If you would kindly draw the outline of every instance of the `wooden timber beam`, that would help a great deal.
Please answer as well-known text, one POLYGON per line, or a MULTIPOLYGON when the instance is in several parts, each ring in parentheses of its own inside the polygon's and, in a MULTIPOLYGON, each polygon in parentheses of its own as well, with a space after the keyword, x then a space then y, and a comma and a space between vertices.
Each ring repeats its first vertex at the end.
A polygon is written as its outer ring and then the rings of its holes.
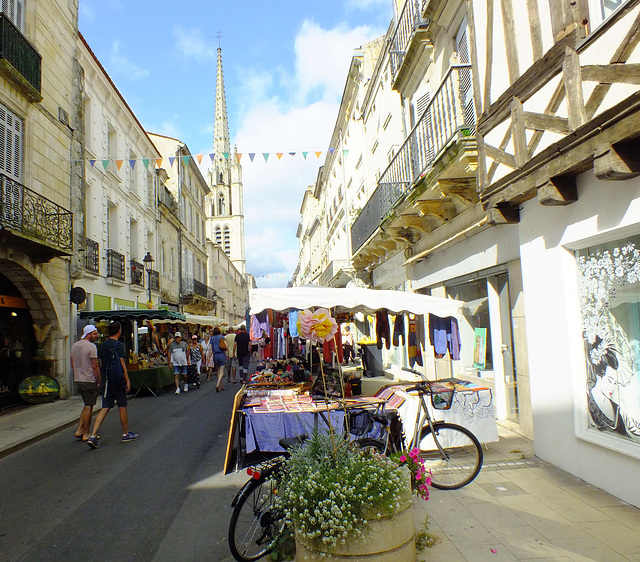
POLYGON ((639 176, 640 174, 640 140, 633 140, 635 141, 622 142, 614 144, 606 144, 599 147, 595 152, 594 167, 594 171, 597 178, 601 180, 623 180, 639 176))
POLYGON ((636 85, 640 84, 640 64, 636 63, 616 63, 618 64, 600 65, 587 65, 581 67, 582 79, 586 81, 594 81, 603 84, 610 84, 619 83, 632 84, 636 85))
POLYGON ((537 196, 540 204, 546 206, 564 206, 578 201, 577 188, 577 181, 575 176, 557 176, 551 178, 543 184, 537 187, 537 196))
POLYGON ((530 129, 542 131, 549 131, 564 135, 571 133, 567 118, 558 117, 553 115, 527 112, 523 112, 524 123, 526 129, 530 129))
POLYGON ((423 217, 435 217, 436 221, 448 221, 455 217, 457 213, 456 207, 451 198, 439 198, 441 199, 419 200, 414 203, 414 208, 419 211, 419 215, 423 217))
POLYGON ((491 225, 514 224, 518 223, 520 221, 519 212, 519 206, 511 205, 500 205, 500 206, 488 209, 487 210, 487 216, 491 225))
POLYGON ((487 156, 498 163, 503 164, 513 169, 517 168, 516 164, 516 160, 514 156, 504 151, 485 143, 485 151, 487 156))
POLYGON ((436 187, 444 196, 454 196, 459 200, 469 205, 475 205, 479 200, 478 193, 476 187, 476 178, 460 178, 458 179, 441 179, 436 182, 436 187))

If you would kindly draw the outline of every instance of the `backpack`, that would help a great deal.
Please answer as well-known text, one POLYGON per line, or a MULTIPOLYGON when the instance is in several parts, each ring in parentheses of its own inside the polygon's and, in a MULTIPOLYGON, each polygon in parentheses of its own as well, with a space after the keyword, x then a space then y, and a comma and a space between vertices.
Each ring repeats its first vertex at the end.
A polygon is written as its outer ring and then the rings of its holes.
POLYGON ((109 384, 110 384, 116 387, 120 386, 124 378, 124 373, 121 365, 120 356, 117 350, 117 346, 114 346, 112 350, 108 361, 104 370, 105 392, 109 384))

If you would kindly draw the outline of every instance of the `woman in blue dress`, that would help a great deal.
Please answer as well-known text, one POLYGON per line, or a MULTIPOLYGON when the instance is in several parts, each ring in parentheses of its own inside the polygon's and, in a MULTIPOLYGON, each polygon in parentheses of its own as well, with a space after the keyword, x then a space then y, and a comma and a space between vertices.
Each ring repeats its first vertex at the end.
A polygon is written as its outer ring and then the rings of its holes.
POLYGON ((214 368, 217 372, 216 392, 223 390, 222 381, 223 380, 226 362, 226 342, 219 327, 215 327, 213 331, 213 335, 210 341, 212 347, 213 353, 214 368))

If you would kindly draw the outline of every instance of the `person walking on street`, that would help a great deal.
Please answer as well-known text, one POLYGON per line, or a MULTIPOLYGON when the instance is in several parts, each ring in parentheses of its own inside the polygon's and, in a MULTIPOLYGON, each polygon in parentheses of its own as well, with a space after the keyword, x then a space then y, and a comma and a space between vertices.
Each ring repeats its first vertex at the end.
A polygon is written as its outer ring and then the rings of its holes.
POLYGON ((198 376, 201 374, 201 366, 204 354, 203 349, 201 345, 198 340, 198 336, 194 334, 191 340, 191 344, 189 347, 189 356, 190 364, 196 364, 198 376))
POLYGON ((206 374, 206 381, 210 382, 212 370, 214 366, 213 361, 213 354, 211 342, 211 337, 208 331, 205 331, 204 335, 204 339, 200 342, 203 349, 203 364, 206 374))
POLYGON ((90 436, 91 422, 93 410, 100 392, 99 387, 101 378, 99 369, 96 342, 98 338, 98 331, 94 325, 88 325, 84 327, 82 338, 71 346, 71 365, 74 375, 74 379, 79 393, 82 397, 84 405, 79 419, 79 423, 74 436, 86 442, 90 436))
POLYGON ((173 367, 175 388, 176 386, 175 394, 180 394, 180 379, 182 375, 185 379, 184 392, 188 392, 187 366, 189 365, 189 361, 187 351, 188 346, 182 339, 181 332, 175 332, 174 339, 168 348, 167 354, 170 368, 173 367))
POLYGON ((345 325, 344 329, 342 333, 343 355, 343 364, 346 365, 355 359, 353 349, 353 334, 351 333, 349 325, 345 325))
POLYGON ((100 447, 98 431, 108 412, 117 401, 122 429, 122 443, 138 440, 139 435, 128 430, 127 393, 132 389, 125 363, 126 352, 123 343, 119 341, 122 329, 120 322, 114 321, 108 327, 109 338, 102 344, 98 352, 101 369, 101 385, 103 389, 102 406, 96 418, 91 436, 87 439, 87 443, 91 448, 96 449, 100 447))
POLYGON ((242 383, 248 383, 248 374, 250 358, 250 338, 245 326, 240 326, 239 331, 236 335, 234 343, 234 348, 233 353, 237 358, 240 379, 242 383))
POLYGON ((217 371, 216 393, 223 390, 222 381, 224 377, 224 373, 226 361, 226 341, 222 335, 220 328, 215 327, 213 331, 213 337, 211 338, 211 342, 213 351, 214 367, 217 371))
POLYGON ((234 351, 234 344, 236 335, 233 329, 230 326, 225 336, 227 359, 226 365, 227 377, 227 381, 235 384, 237 381, 237 360, 234 351))

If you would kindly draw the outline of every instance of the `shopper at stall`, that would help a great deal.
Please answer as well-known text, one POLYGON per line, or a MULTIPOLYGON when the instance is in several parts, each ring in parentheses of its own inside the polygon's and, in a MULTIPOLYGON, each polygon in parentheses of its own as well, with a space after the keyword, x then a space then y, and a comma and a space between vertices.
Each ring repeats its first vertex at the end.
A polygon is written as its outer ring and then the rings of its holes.
POLYGON ((98 431, 110 409, 111 409, 117 401, 122 431, 122 443, 138 440, 139 435, 128 430, 127 393, 132 389, 125 363, 126 352, 123 343, 119 341, 122 330, 121 324, 115 320, 109 325, 108 330, 109 337, 100 347, 98 355, 101 371, 101 386, 103 390, 102 403, 102 409, 98 412, 91 435, 87 440, 87 444, 94 449, 100 448, 98 431))
POLYGON ((209 382, 211 378, 212 371, 214 366, 213 359, 213 352, 211 342, 211 336, 209 332, 205 330, 203 339, 200 341, 203 351, 203 358, 202 367, 206 375, 206 381, 209 382))
POLYGON ((224 335, 227 349, 227 359, 226 366, 227 382, 233 382, 233 384, 237 383, 237 370, 238 362, 234 352, 234 347, 236 335, 232 327, 229 327, 225 336, 224 335))
POLYGON ((176 332, 174 336, 173 342, 169 345, 167 353, 170 369, 172 366, 174 372, 175 394, 180 394, 180 378, 183 377, 185 381, 184 384, 184 392, 188 392, 187 367, 189 365, 188 354, 187 355, 188 347, 186 342, 182 341, 182 337, 180 332, 176 332))
POLYGON ((189 357, 191 365, 196 365, 198 375, 202 374, 201 373, 201 366, 204 355, 203 349, 201 345, 198 340, 198 336, 194 334, 191 339, 191 343, 189 347, 189 357))
POLYGON ((355 359, 353 348, 353 334, 351 333, 349 325, 345 325, 342 332, 343 354, 344 355, 343 360, 344 358, 343 364, 346 365, 355 359))
POLYGON ((246 330, 245 326, 241 325, 238 332, 235 337, 234 344, 233 353, 237 358, 240 380, 244 383, 248 383, 248 374, 250 359, 250 337, 246 330))
POLYGON ((79 419, 79 423, 74 436, 86 442, 90 435, 92 413, 99 394, 100 372, 98 361, 97 347, 95 343, 98 339, 98 331, 94 325, 88 325, 84 327, 82 338, 71 346, 71 365, 74 375, 74 381, 77 386, 78 392, 82 397, 84 405, 79 419))
POLYGON ((217 372, 216 392, 223 390, 222 381, 223 380, 227 356, 226 355, 226 341, 221 333, 220 328, 215 327, 213 331, 213 336, 211 340, 213 352, 214 368, 217 372))

